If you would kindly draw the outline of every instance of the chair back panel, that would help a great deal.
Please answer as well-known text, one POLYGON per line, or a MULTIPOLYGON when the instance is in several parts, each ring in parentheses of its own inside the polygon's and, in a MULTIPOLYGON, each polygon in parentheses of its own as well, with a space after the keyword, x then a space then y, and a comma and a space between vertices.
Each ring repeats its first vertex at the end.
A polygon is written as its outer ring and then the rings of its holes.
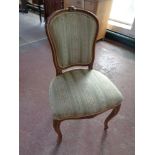
POLYGON ((60 11, 48 19, 47 26, 47 33, 50 41, 53 47, 54 52, 53 54, 55 60, 56 58, 55 65, 58 67, 63 68, 61 69, 67 68, 71 66, 82 65, 88 65, 92 63, 94 55, 95 41, 97 36, 98 28, 98 22, 95 16, 90 13, 86 11, 77 9, 78 10, 66 11, 68 10, 60 11))

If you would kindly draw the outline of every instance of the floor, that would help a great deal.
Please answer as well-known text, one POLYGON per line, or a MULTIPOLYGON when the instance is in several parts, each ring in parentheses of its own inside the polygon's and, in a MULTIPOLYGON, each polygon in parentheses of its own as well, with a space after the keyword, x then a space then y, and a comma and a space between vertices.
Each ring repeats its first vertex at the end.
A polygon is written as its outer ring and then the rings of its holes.
POLYGON ((63 139, 61 145, 56 145, 56 140, 57 136, 52 127, 52 111, 49 107, 48 102, 48 87, 51 80, 55 75, 55 70, 53 65, 51 51, 44 29, 44 24, 40 24, 39 17, 31 13, 27 14, 19 14, 20 32, 19 44, 20 58, 20 112, 20 155, 134 155, 135 149, 134 147, 135 143, 134 138, 135 124, 134 120, 135 116, 135 100, 134 96, 135 92, 135 65, 134 52, 133 50, 122 45, 107 41, 98 41, 96 45, 96 55, 94 64, 94 68, 109 77, 121 91, 124 97, 121 109, 118 115, 110 122, 108 131, 106 132, 102 129, 104 128, 103 123, 109 111, 94 118, 89 120, 74 120, 64 121, 61 126, 63 135, 63 139))
POLYGON ((28 14, 20 13, 19 16, 19 45, 21 46, 26 45, 30 43, 36 42, 42 40, 46 38, 46 35, 44 27, 45 24, 44 23, 40 23, 39 15, 37 15, 33 13, 29 12, 28 14))

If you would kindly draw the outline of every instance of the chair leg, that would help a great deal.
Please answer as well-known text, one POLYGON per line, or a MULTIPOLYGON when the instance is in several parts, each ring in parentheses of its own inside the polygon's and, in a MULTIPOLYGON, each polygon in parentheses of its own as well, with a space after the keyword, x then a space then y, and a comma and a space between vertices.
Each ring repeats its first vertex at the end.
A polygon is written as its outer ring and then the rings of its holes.
POLYGON ((41 7, 40 4, 41 6, 40 0, 38 2, 38 7, 40 20, 40 23, 42 23, 41 11, 41 7))
POLYGON ((53 127, 58 135, 57 142, 57 144, 60 144, 62 140, 62 134, 60 129, 60 125, 61 121, 57 120, 53 120, 53 127))
POLYGON ((118 111, 119 112, 121 105, 118 105, 118 106, 114 108, 110 114, 109 114, 104 123, 104 130, 108 129, 108 123, 116 114, 117 116, 118 111))

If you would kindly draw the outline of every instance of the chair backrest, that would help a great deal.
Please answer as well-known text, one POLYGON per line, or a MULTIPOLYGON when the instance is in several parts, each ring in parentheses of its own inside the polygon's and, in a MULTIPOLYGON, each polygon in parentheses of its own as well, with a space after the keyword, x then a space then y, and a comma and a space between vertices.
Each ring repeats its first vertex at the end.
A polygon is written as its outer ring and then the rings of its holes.
POLYGON ((67 9, 65 9, 57 11, 51 15, 48 19, 46 26, 46 30, 48 38, 52 48, 53 58, 56 69, 57 75, 62 73, 62 70, 73 66, 87 66, 91 69, 93 64, 95 53, 95 44, 98 32, 98 28, 99 26, 98 21, 96 17, 93 13, 81 9, 77 9, 74 7, 70 7, 67 9))

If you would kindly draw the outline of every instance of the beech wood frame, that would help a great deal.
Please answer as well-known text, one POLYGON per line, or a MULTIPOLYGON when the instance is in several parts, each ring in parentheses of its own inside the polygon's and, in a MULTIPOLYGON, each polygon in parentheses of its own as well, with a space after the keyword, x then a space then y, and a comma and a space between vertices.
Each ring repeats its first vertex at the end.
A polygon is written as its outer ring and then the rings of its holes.
MULTIPOLYGON (((55 66, 56 72, 56 76, 63 74, 62 71, 68 68, 76 66, 89 66, 87 67, 91 70, 93 67, 94 60, 95 56, 95 45, 98 33, 99 27, 99 22, 97 18, 94 14, 89 11, 86 11, 82 9, 78 9, 73 6, 70 7, 66 9, 59 10, 55 12, 50 16, 48 17, 46 25, 46 31, 51 48, 53 57, 53 61, 55 66), (55 47, 53 41, 53 39, 50 33, 49 25, 52 19, 57 15, 69 11, 80 12, 85 13, 91 16, 95 19, 97 25, 95 37, 93 42, 92 55, 92 59, 90 63, 86 64, 76 64, 65 67, 61 67, 58 62, 56 52, 57 49, 55 47)), ((75 119, 89 119, 94 117, 104 112, 106 111, 101 112, 96 114, 94 114, 87 116, 81 117, 65 118, 60 120, 56 119, 53 120, 53 127, 56 132, 58 136, 57 140, 57 144, 60 144, 62 140, 62 134, 60 129, 60 125, 62 121, 66 120, 75 119)), ((105 111, 112 109, 111 113, 108 116, 105 120, 104 125, 104 130, 108 129, 108 122, 119 112, 121 105, 120 103, 119 105, 110 108, 105 111)))

